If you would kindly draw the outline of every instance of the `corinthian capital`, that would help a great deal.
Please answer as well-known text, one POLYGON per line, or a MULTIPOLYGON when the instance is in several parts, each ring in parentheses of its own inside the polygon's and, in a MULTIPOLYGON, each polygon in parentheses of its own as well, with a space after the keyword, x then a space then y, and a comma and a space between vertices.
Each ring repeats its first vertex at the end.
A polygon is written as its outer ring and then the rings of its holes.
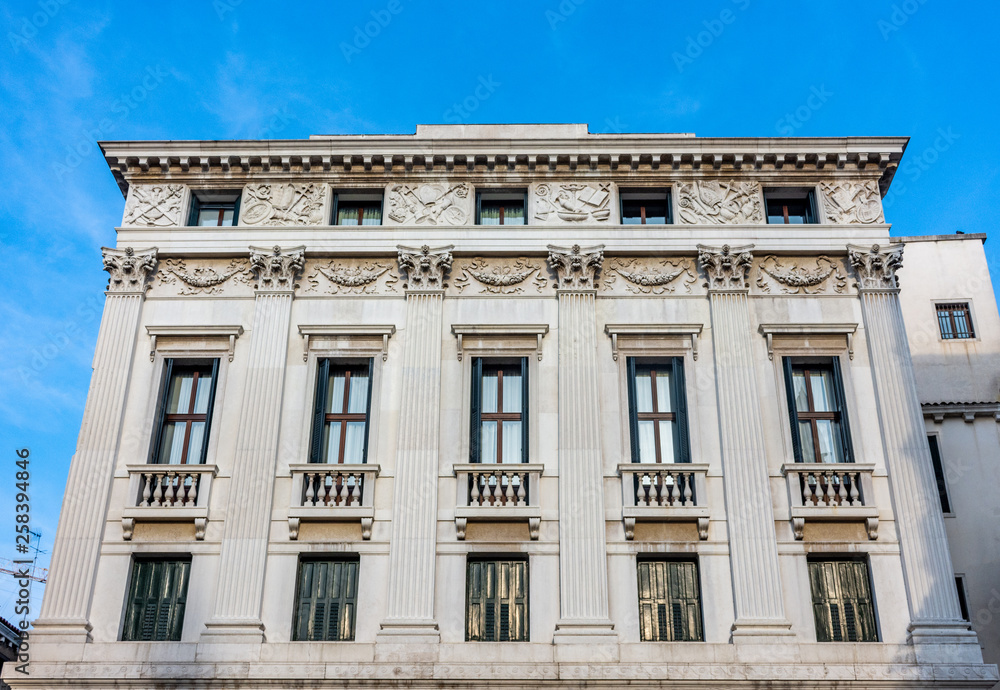
POLYGON ((548 263, 557 275, 557 289, 592 289, 596 287, 595 279, 597 271, 602 267, 604 258, 603 253, 604 245, 582 248, 578 245, 574 245, 570 248, 549 245, 548 263))
POLYGON ((257 282, 255 287, 258 292, 290 292, 294 290, 297 279, 304 266, 304 246, 294 247, 284 252, 280 246, 274 246, 272 250, 250 246, 250 267, 253 272, 257 282))
POLYGON ((698 263, 706 272, 708 279, 708 286, 710 290, 742 290, 747 288, 747 274, 752 264, 752 250, 754 245, 748 245, 737 247, 732 247, 727 244, 720 248, 702 245, 698 245, 698 263))
POLYGON ((148 281, 156 267, 157 250, 155 248, 139 252, 135 252, 131 246, 122 250, 107 248, 102 248, 104 270, 108 271, 110 275, 107 291, 118 293, 144 293, 149 286, 148 281))
POLYGON ((427 244, 419 248, 414 248, 397 245, 399 270, 407 274, 407 288, 413 290, 443 289, 445 275, 450 269, 453 261, 451 252, 453 245, 431 249, 427 244))
POLYGON ((903 244, 899 244, 892 248, 883 250, 880 245, 876 244, 869 249, 860 246, 848 245, 849 259, 857 274, 859 289, 898 289, 898 282, 896 272, 902 265, 903 244))

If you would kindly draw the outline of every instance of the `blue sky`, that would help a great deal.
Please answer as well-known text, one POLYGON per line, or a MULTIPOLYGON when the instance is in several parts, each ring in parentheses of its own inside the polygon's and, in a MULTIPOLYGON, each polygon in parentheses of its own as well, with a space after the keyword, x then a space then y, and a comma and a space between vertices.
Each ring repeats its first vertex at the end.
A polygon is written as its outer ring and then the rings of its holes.
MULTIPOLYGON (((701 136, 789 136, 898 135, 912 138, 885 206, 895 235, 992 232, 989 222, 997 181, 994 113, 998 104, 994 43, 1000 5, 971 2, 961 11, 941 0, 791 3, 742 0, 673 3, 578 0, 484 3, 402 0, 307 3, 213 0, 155 3, 43 0, 0 4, 0 176, 0 243, 7 273, 0 300, 0 469, 0 516, 13 516, 15 447, 32 451, 32 526, 43 533, 42 549, 50 550, 86 396, 106 277, 101 269, 100 246, 113 244, 124 201, 94 141, 109 139, 301 138, 324 133, 414 133, 416 123, 581 122, 596 132, 693 132, 701 136)), ((986 245, 994 285, 1000 284, 1000 246, 993 236, 986 245)), ((12 586, 0 577, 0 615, 13 618, 12 586)), ((1 541, 3 556, 13 556, 13 519, 1 541)))

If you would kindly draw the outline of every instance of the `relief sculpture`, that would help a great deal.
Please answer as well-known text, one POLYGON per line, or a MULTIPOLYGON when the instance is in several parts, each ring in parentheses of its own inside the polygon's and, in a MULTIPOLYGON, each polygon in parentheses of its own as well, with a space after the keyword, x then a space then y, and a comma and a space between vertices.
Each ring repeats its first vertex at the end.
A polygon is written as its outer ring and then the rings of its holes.
POLYGON ((783 264, 774 256, 767 256, 762 259, 758 267, 757 287, 766 293, 771 291, 771 281, 777 283, 781 292, 787 294, 816 294, 824 291, 828 283, 837 294, 843 293, 846 286, 847 278, 839 263, 825 256, 820 256, 815 259, 815 268, 810 268, 794 263, 794 259, 790 259, 788 264, 783 264))
POLYGON ((536 293, 540 293, 548 284, 548 280, 544 274, 543 266, 526 258, 517 258, 511 261, 494 262, 483 258, 476 258, 458 268, 462 274, 452 282, 459 294, 471 285, 479 285, 478 293, 503 294, 511 294, 522 293, 526 287, 534 288, 536 293))
POLYGON ((678 189, 680 219, 686 223, 712 223, 716 224, 739 223, 758 223, 763 221, 760 197, 760 185, 755 182, 696 181, 681 184, 678 189))

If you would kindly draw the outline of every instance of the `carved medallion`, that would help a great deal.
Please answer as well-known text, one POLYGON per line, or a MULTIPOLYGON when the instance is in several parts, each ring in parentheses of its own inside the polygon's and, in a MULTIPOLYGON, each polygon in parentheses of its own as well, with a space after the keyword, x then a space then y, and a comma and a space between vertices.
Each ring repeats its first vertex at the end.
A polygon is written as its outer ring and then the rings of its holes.
POLYGON ((596 275, 603 263, 603 251, 604 245, 582 248, 578 245, 574 245, 570 248, 548 245, 549 253, 548 262, 550 266, 557 274, 557 288, 562 289, 596 289, 596 275))
POLYGON ((146 185, 135 184, 129 188, 128 200, 126 206, 122 223, 126 226, 151 226, 158 227, 181 225, 181 208, 184 189, 184 185, 176 184, 146 185))
POLYGON ((181 286, 177 293, 181 295, 208 294, 219 294, 223 292, 227 282, 231 280, 233 284, 249 285, 252 281, 252 274, 249 259, 232 259, 226 267, 220 267, 209 265, 199 265, 193 268, 189 268, 186 261, 179 259, 168 259, 163 262, 163 266, 158 275, 158 282, 162 285, 173 285, 180 282, 181 286))
POLYGON ((452 264, 451 245, 433 249, 424 244, 420 249, 398 246, 398 262, 400 271, 406 273, 408 282, 405 288, 413 290, 439 290, 444 288, 444 279, 452 264))
POLYGON ((759 223, 763 221, 760 198, 760 187, 757 182, 745 181, 739 182, 731 180, 729 183, 711 180, 698 180, 680 184, 678 188, 679 218, 686 223, 710 223, 717 224, 740 223, 759 223))
POLYGON ((123 250, 103 248, 103 268, 110 274, 107 291, 118 293, 144 293, 149 287, 148 281, 156 267, 157 249, 153 249, 137 252, 130 246, 123 250))
POLYGON ((323 211, 325 192, 325 186, 320 184, 263 183, 246 185, 244 192, 240 222, 245 225, 256 226, 319 225, 323 223, 323 211))
POLYGON ((399 281, 397 277, 392 271, 389 262, 365 261, 329 262, 325 265, 316 264, 313 271, 306 277, 310 285, 304 292, 316 292, 325 282, 327 294, 375 294, 379 292, 396 292, 395 284, 399 281))
POLYGON ((873 180, 856 183, 843 181, 834 183, 823 182, 820 184, 824 197, 827 220, 832 223, 845 224, 859 223, 863 224, 882 223, 883 219, 881 200, 877 185, 873 180))
POLYGON ((747 286, 747 274, 752 264, 752 253, 753 245, 731 247, 727 244, 720 248, 702 245, 698 245, 698 263, 706 272, 708 279, 708 286, 710 290, 744 290, 747 286))
POLYGON ((607 222, 610 217, 610 184, 584 183, 567 183, 553 184, 544 183, 534 186, 534 218, 545 223, 607 222))
POLYGON ((858 289, 870 289, 875 290, 898 289, 898 278, 895 273, 902 265, 903 244, 899 244, 889 249, 883 249, 877 243, 869 249, 863 247, 848 245, 849 259, 858 276, 858 289))
POLYGON ((847 278, 841 269, 841 264, 825 256, 815 258, 815 268, 800 265, 809 261, 809 259, 788 258, 784 264, 774 256, 766 256, 759 262, 756 286, 764 292, 771 292, 772 282, 778 284, 780 292, 787 294, 817 294, 825 291, 827 285, 831 286, 834 292, 841 294, 845 290, 847 278))
POLYGON ((686 293, 692 293, 692 285, 697 279, 691 262, 683 259, 678 261, 661 260, 657 261, 637 258, 625 259, 615 258, 610 260, 605 275, 603 287, 610 290, 614 288, 618 277, 624 278, 624 291, 636 294, 655 294, 674 293, 678 285, 683 285, 686 293))
POLYGON ((533 288, 536 293, 541 293, 548 283, 543 264, 524 257, 510 260, 494 260, 482 258, 476 258, 460 266, 461 275, 452 282, 459 294, 471 285, 479 286, 478 294, 518 294, 524 292, 525 288, 533 288))
POLYGON ((406 184, 394 185, 389 188, 387 196, 388 212, 386 218, 396 224, 463 225, 472 223, 472 202, 470 186, 465 182, 453 184, 448 183, 411 185, 406 184))

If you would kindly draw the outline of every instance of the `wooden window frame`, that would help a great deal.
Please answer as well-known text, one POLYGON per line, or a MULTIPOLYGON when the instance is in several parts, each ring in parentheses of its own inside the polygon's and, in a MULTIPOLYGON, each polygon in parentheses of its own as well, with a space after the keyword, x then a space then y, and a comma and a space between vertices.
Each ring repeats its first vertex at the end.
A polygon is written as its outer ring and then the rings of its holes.
MULTIPOLYGON (((342 555, 334 557, 319 555, 310 555, 299 558, 297 566, 293 605, 292 628, 290 639, 294 642, 353 642, 356 637, 358 593, 360 582, 360 558, 356 555, 342 555), (305 566, 323 563, 332 566, 353 566, 353 585, 337 593, 337 610, 336 617, 337 637, 330 637, 329 634, 302 638, 300 629, 302 610, 305 602, 301 590, 305 566), (343 612, 346 605, 350 605, 349 622, 344 626, 343 612), (349 594, 353 589, 353 597, 349 594), (347 632, 343 634, 346 626, 347 632)), ((324 627, 328 634, 331 628, 329 621, 324 627)), ((319 614, 325 618, 330 615, 328 610, 319 614)), ((315 605, 312 606, 313 614, 311 618, 315 616, 315 605)), ((315 599, 309 596, 309 600, 315 599)))
POLYGON ((210 201, 202 202, 198 197, 198 191, 206 192, 215 190, 192 190, 187 227, 236 227, 239 223, 239 214, 242 194, 242 190, 234 191, 236 195, 233 201, 210 201), (202 226, 198 223, 201 210, 218 209, 217 226, 202 226), (223 223, 225 210, 233 210, 233 218, 230 226, 223 223))
MULTIPOLYGON (((149 464, 166 464, 160 456, 164 429, 169 422, 185 421, 185 431, 180 465, 205 464, 209 445, 212 420, 218 386, 220 365, 219 358, 211 358, 212 382, 206 412, 202 414, 192 413, 167 413, 168 406, 175 367, 183 369, 204 367, 193 361, 177 358, 166 358, 163 390, 158 407, 156 431, 149 464), (188 447, 193 423, 201 421, 206 425, 200 456, 196 463, 188 462, 188 447)), ((198 387, 199 372, 196 371, 195 383, 192 387, 189 409, 193 409, 198 387)))
MULTIPOLYGON (((181 641, 189 586, 191 578, 191 556, 186 554, 163 557, 133 557, 127 586, 120 638, 121 641, 177 642, 181 641), (160 608, 166 603, 168 609, 166 634, 149 636, 142 634, 142 620, 152 599, 147 596, 143 605, 137 607, 136 602, 141 598, 138 589, 142 584, 142 568, 147 565, 155 571, 148 576, 154 575, 157 566, 167 567, 184 565, 182 575, 183 581, 180 587, 167 599, 159 599, 152 626, 155 634, 158 630, 161 620, 160 608)), ((160 579, 167 573, 160 573, 160 579)))
POLYGON ((625 214, 624 207, 626 203, 640 203, 640 225, 647 225, 646 214, 647 203, 655 200, 659 204, 659 198, 653 196, 663 194, 663 202, 665 206, 664 225, 673 224, 672 209, 673 205, 671 189, 651 188, 646 189, 640 188, 621 188, 619 192, 620 223, 625 226, 625 214), (629 195, 647 195, 642 199, 625 199, 629 195))
POLYGON ((373 395, 374 359, 369 357, 358 363, 330 358, 321 358, 318 362, 316 392, 314 400, 313 426, 310 447, 310 463, 333 464, 344 464, 344 453, 346 448, 347 422, 364 421, 365 427, 361 463, 367 463, 370 431, 371 404, 373 395), (367 366, 368 380, 365 413, 327 412, 325 406, 331 370, 343 370, 345 374, 343 409, 347 408, 349 399, 351 370, 367 366), (341 421, 337 463, 327 463, 321 457, 323 446, 323 435, 327 422, 341 421))
MULTIPOLYGON (((529 559, 525 556, 517 556, 469 556, 466 563, 465 630, 465 642, 530 642, 530 578, 529 559), (479 565, 492 562, 498 569, 501 564, 518 565, 523 567, 524 597, 523 595, 524 618, 522 636, 511 639, 511 622, 516 613, 517 597, 508 597, 508 602, 502 602, 499 590, 492 603, 498 609, 493 612, 492 636, 477 637, 473 635, 473 622, 472 610, 473 604, 472 573, 474 565, 479 565), (504 630, 503 605, 508 606, 506 620, 507 626, 505 635, 504 630)), ((486 632, 489 619, 484 610, 480 629, 486 632)))
POLYGON ((697 558, 655 556, 639 557, 636 562, 637 590, 637 601, 639 609, 639 634, 641 642, 704 642, 704 612, 701 582, 701 571, 697 558), (664 596, 652 596, 647 600, 642 597, 642 568, 656 564, 663 564, 669 568, 669 564, 687 564, 693 567, 694 583, 695 589, 693 601, 697 608, 694 632, 681 625, 687 634, 678 639, 676 634, 678 615, 677 607, 685 601, 691 602, 691 597, 671 599, 671 591, 680 588, 676 583, 668 583, 664 596), (655 605, 657 610, 657 639, 647 638, 643 622, 643 602, 648 602, 651 606, 655 605), (667 604, 670 604, 669 623, 667 615, 667 604))
MULTIPOLYGON (((771 216, 768 207, 771 202, 781 202, 783 220, 783 224, 790 225, 788 208, 791 201, 798 202, 798 198, 791 198, 787 195, 792 188, 784 187, 764 188, 764 211, 768 224, 772 224, 769 220, 771 216)), ((807 190, 806 196, 803 200, 806 207, 806 221, 802 224, 819 224, 817 209, 815 190, 811 188, 807 190)))
POLYGON ((940 338, 944 340, 976 340, 976 335, 970 303, 966 302, 949 302, 935 303, 935 311, 938 323, 940 338), (967 325, 967 329, 960 331, 955 316, 956 311, 963 312, 967 325), (946 322, 950 328, 950 335, 946 335, 943 327, 946 322))
MULTIPOLYGON (((628 356, 626 363, 628 394, 629 432, 632 463, 641 463, 638 426, 638 421, 673 421, 673 447, 675 451, 674 461, 665 464, 680 463, 691 463, 691 458, 684 370, 684 357, 671 357, 649 358, 628 356), (671 408, 675 411, 667 413, 659 412, 638 413, 636 386, 637 369, 656 366, 661 371, 670 371, 671 408)), ((661 449, 659 423, 654 424, 655 463, 663 464, 661 449)), ((654 409, 658 409, 654 367, 651 371, 651 383, 654 409)))
MULTIPOLYGON (((817 643, 841 643, 880 642, 874 584, 872 580, 872 571, 867 557, 857 557, 818 556, 807 558, 807 569, 809 580, 811 600, 817 643), (858 635, 852 641, 849 634, 845 636, 844 632, 849 630, 848 610, 853 615, 855 631, 857 631, 860 620, 856 597, 848 597, 840 596, 823 598, 815 592, 812 566, 822 564, 843 564, 845 563, 861 565, 865 571, 865 576, 862 580, 867 588, 867 603, 870 610, 870 619, 865 627, 870 627, 871 637, 863 639, 858 635), (831 620, 831 639, 826 639, 821 628, 818 609, 822 606, 831 606, 830 601, 837 601, 838 605, 836 620, 831 620), (849 601, 853 604, 850 609, 843 605, 849 601), (842 609, 844 613, 843 619, 839 614, 842 609), (837 639, 838 633, 841 639, 837 639)), ((838 587, 843 588, 840 578, 841 575, 838 568, 838 587)), ((833 610, 829 610, 833 619, 833 610)))
POLYGON ((345 208, 354 208, 357 203, 357 217, 358 221, 357 226, 344 226, 347 227, 362 227, 363 215, 366 205, 373 206, 377 204, 379 212, 379 226, 383 225, 384 217, 384 201, 382 197, 365 200, 341 200, 341 195, 350 195, 355 194, 359 195, 372 194, 373 197, 379 193, 364 190, 352 191, 345 190, 333 193, 332 208, 331 225, 339 226, 339 213, 342 204, 345 208))
POLYGON ((497 421, 497 465, 504 464, 502 460, 503 440, 502 425, 504 421, 517 421, 521 423, 521 438, 522 448, 520 464, 529 462, 529 392, 528 373, 529 365, 527 357, 473 357, 471 363, 472 376, 470 446, 470 463, 482 464, 482 421, 497 421), (500 368, 497 387, 498 411, 502 408, 503 383, 502 368, 514 368, 520 365, 521 387, 521 412, 506 412, 486 413, 482 412, 482 385, 484 361, 492 363, 486 366, 500 368))
POLYGON ((809 463, 830 464, 822 462, 819 440, 817 420, 831 420, 839 422, 841 444, 843 455, 843 463, 853 463, 854 459, 849 426, 844 386, 839 357, 806 357, 784 356, 782 361, 793 446, 794 461, 798 463, 809 463), (808 375, 810 371, 830 371, 832 379, 834 402, 838 410, 830 412, 821 412, 813 411, 814 406, 812 388, 808 383, 808 375), (799 368, 806 373, 806 386, 809 411, 804 413, 797 410, 794 393, 793 371, 799 368), (812 457, 806 460, 798 425, 799 420, 810 422, 813 441, 812 457))
MULTIPOLYGON (((475 225, 483 225, 481 218, 482 203, 484 194, 488 196, 496 194, 514 196, 518 194, 523 194, 523 198, 521 202, 524 222, 518 225, 528 225, 528 190, 514 189, 510 190, 504 189, 485 189, 476 191, 475 225)), ((505 206, 501 205, 499 208, 499 219, 498 226, 505 226, 504 216, 505 206)))

